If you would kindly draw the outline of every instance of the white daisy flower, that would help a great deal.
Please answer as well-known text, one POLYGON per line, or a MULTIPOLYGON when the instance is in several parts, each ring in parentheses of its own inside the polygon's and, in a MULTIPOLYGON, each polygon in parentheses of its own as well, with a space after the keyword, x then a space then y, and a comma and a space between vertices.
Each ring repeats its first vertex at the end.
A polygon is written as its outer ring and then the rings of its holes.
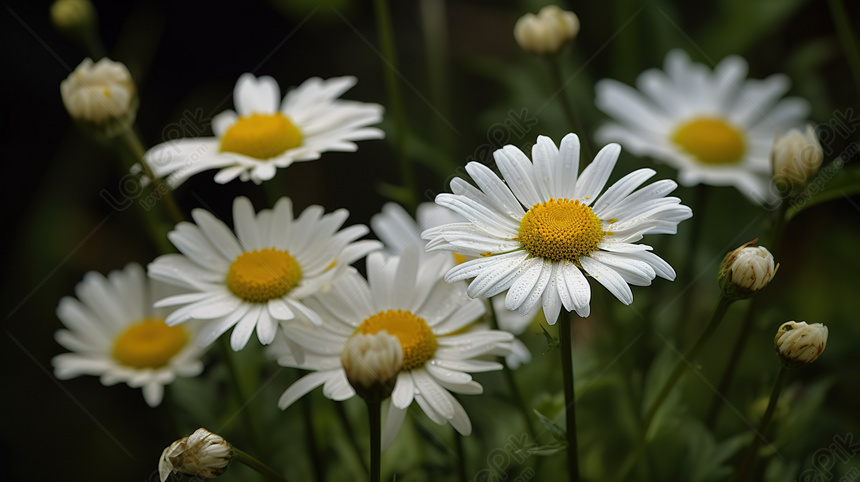
POLYGON ((446 280, 450 282, 474 278, 467 290, 471 297, 492 297, 507 290, 505 307, 525 313, 541 301, 547 322, 555 324, 562 306, 586 318, 590 313, 591 291, 584 273, 594 278, 626 305, 634 299, 629 285, 648 286, 656 276, 671 280, 676 276, 670 265, 651 252, 651 246, 635 244, 646 233, 676 233, 677 223, 692 216, 690 208, 680 204, 680 198, 664 197, 678 186, 672 180, 662 180, 635 190, 656 172, 650 169, 640 169, 625 176, 600 195, 620 154, 620 146, 612 143, 603 148, 578 177, 580 143, 576 134, 567 134, 558 149, 549 137, 539 136, 532 152, 533 162, 515 146, 509 145, 494 152, 494 157, 505 182, 489 168, 477 162, 467 163, 466 170, 477 184, 477 188, 458 177, 451 182, 452 194, 439 194, 436 203, 459 212, 467 221, 428 229, 421 235, 428 240, 427 250, 447 250, 478 258, 458 265, 447 273, 446 280))
MULTIPOLYGON (((384 253, 388 255, 398 254, 408 245, 412 243, 426 245, 425 241, 420 238, 423 230, 446 224, 466 221, 462 216, 451 210, 433 203, 423 203, 418 206, 415 221, 403 207, 395 203, 388 203, 383 206, 382 211, 371 218, 371 228, 386 246, 384 253)), ((539 304, 525 314, 505 308, 504 297, 501 293, 490 300, 499 328, 515 335, 521 335, 531 323, 539 310, 539 304)), ((521 365, 531 361, 531 353, 521 340, 514 338, 510 344, 511 353, 506 356, 506 362, 510 368, 516 369, 521 365)), ((449 264, 449 268, 471 259, 456 253, 448 257, 441 253, 440 262, 449 264)), ((485 329, 488 327, 475 325, 475 328, 485 329)))
POLYGON ((283 333, 291 344, 303 347, 303 357, 296 354, 287 343, 277 343, 272 350, 279 364, 313 371, 288 388, 279 400, 279 407, 284 409, 318 386, 323 385, 323 395, 338 402, 353 397, 355 393, 346 376, 341 357, 349 339, 358 334, 371 334, 384 331, 397 337, 403 350, 402 368, 396 378, 382 438, 383 448, 393 442, 410 404, 415 400, 431 420, 439 424, 449 423, 464 436, 471 432, 471 423, 464 409, 450 393, 480 394, 484 389, 469 373, 502 369, 499 363, 474 359, 484 355, 504 355, 508 350, 503 346, 513 339, 510 333, 494 330, 455 335, 484 313, 483 301, 467 298, 463 284, 446 284, 441 277, 448 267, 438 263, 438 257, 427 255, 416 245, 410 245, 398 256, 385 257, 382 253, 373 253, 367 257, 368 282, 353 270, 335 280, 330 291, 315 295, 308 303, 322 315, 325 324, 320 327, 306 323, 296 323, 283 333))
POLYGON ((381 122, 383 107, 377 104, 338 100, 339 96, 357 83, 355 77, 340 77, 324 80, 314 77, 288 93, 280 104, 280 90, 276 80, 267 76, 259 77, 246 73, 238 79, 234 92, 234 101, 238 112, 227 110, 212 118, 212 127, 216 137, 172 140, 153 147, 144 156, 157 177, 169 175, 168 181, 174 188, 196 173, 211 169, 221 169, 214 178, 217 183, 226 183, 238 177, 243 181, 250 180, 258 184, 274 177, 277 168, 286 168, 294 162, 318 159, 323 152, 330 151, 352 152, 358 149, 354 141, 384 138, 384 133, 380 129, 368 126, 381 122))
POLYGON ((711 73, 705 65, 691 62, 685 51, 673 50, 665 58, 665 72, 653 68, 644 72, 637 79, 638 90, 613 80, 600 80, 596 86, 596 105, 616 121, 603 126, 595 133, 599 143, 618 142, 637 155, 653 157, 670 165, 679 171, 679 180, 683 185, 692 186, 701 183, 718 186, 732 185, 753 201, 763 204, 776 198, 776 193, 769 189, 771 149, 776 131, 800 124, 809 114, 808 102, 798 98, 779 99, 788 91, 790 83, 785 75, 773 75, 764 80, 745 80, 748 66, 742 58, 735 56, 726 57, 711 73))
POLYGON ((108 386, 123 382, 133 388, 142 388, 145 401, 151 408, 161 404, 165 385, 172 383, 176 376, 192 377, 201 373, 204 364, 199 360, 204 350, 190 341, 194 334, 194 326, 172 327, 165 324, 163 310, 152 309, 154 298, 165 294, 169 287, 146 277, 142 267, 137 264, 129 264, 124 269, 111 272, 107 277, 95 272, 88 272, 76 287, 77 298, 65 297, 61 299, 57 309, 57 315, 67 329, 58 330, 55 335, 57 341, 72 352, 56 355, 52 360, 57 378, 68 379, 83 375, 101 376, 101 384, 108 386))
POLYGON ((197 209, 191 213, 196 224, 185 222, 179 224, 167 236, 182 254, 162 255, 148 266, 150 276, 189 290, 187 293, 162 299, 156 303, 157 307, 180 306, 165 319, 171 326, 193 319, 207 321, 196 342, 205 347, 235 325, 230 339, 233 350, 240 350, 246 345, 255 329, 261 344, 270 344, 275 337, 279 322, 291 320, 300 315, 315 323, 321 323, 319 316, 302 302, 304 298, 328 287, 332 280, 351 264, 382 245, 377 241, 366 240, 353 242, 368 232, 366 226, 356 225, 337 231, 348 217, 348 210, 342 209, 325 215, 322 206, 310 206, 294 220, 291 200, 282 197, 272 210, 264 210, 256 214, 248 198, 239 197, 234 201, 233 214, 236 235, 222 222, 205 210, 197 209))

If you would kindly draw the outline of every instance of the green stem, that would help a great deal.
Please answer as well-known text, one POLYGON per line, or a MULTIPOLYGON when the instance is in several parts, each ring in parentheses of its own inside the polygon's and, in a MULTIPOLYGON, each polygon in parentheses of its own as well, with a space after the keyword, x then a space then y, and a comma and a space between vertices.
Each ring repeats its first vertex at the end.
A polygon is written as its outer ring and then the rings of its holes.
POLYGON ((381 478, 381 403, 377 401, 366 400, 368 410, 370 437, 370 465, 369 478, 370 482, 380 482, 381 478))
POLYGON ((571 312, 566 316, 561 316, 559 333, 561 352, 561 362, 563 370, 563 380, 565 400, 567 451, 567 462, 570 482, 579 482, 579 467, 577 447, 574 384, 574 376, 571 337, 571 324, 575 312, 571 312))
POLYGON ((773 417, 780 394, 786 380, 788 374, 788 370, 785 366, 781 364, 776 380, 773 386, 769 401, 767 408, 751 443, 747 450, 736 479, 736 482, 741 482, 745 480, 748 472, 752 469, 758 449, 767 432, 768 427, 773 417))
POLYGON ((173 223, 177 224, 184 219, 172 195, 172 191, 156 176, 148 164, 144 160, 145 150, 139 138, 132 128, 128 128, 122 136, 122 137, 132 154, 134 158, 143 168, 146 175, 150 180, 154 192, 157 193, 173 223))
POLYGON ((266 446, 262 441, 262 432, 254 415, 255 411, 250 408, 250 402, 251 396, 247 394, 242 383, 234 354, 231 348, 227 337, 223 336, 219 338, 219 348, 221 352, 221 357, 227 368, 228 374, 228 383, 238 406, 238 410, 241 411, 250 434, 253 446, 257 451, 262 451, 266 446))
POLYGON ((352 448, 364 471, 367 472, 369 469, 364 459, 362 451, 358 444, 352 425, 346 412, 343 403, 339 402, 333 402, 335 406, 338 417, 340 418, 341 424, 346 434, 352 448))
POLYGON ((234 460, 245 465, 259 473, 271 481, 286 482, 286 479, 271 468, 250 455, 232 446, 232 460, 234 460))
POLYGON ((585 130, 575 109, 572 101, 567 92, 566 85, 561 69, 561 57, 558 55, 554 55, 549 59, 549 64, 553 79, 556 85, 557 91, 562 100, 561 104, 573 132, 577 134, 580 140, 581 148, 582 153, 580 157, 583 161, 582 166, 586 165, 592 161, 593 157, 585 130))
POLYGON ((679 358, 672 372, 664 383, 643 419, 642 431, 637 445, 622 465, 616 476, 615 480, 622 481, 633 467, 637 459, 647 444, 647 436, 653 421, 659 409, 681 377, 685 372, 687 367, 696 357, 726 314, 728 307, 734 302, 721 294, 711 318, 692 347, 687 350, 683 356, 679 358))
POLYGON ((391 125, 395 146, 395 153, 399 165, 402 185, 409 191, 408 207, 413 213, 417 204, 416 197, 417 185, 412 164, 406 154, 406 121, 400 84, 397 77, 398 67, 392 22, 389 9, 388 0, 374 0, 377 27, 384 61, 383 67, 389 107, 392 113, 392 121, 391 125))
POLYGON ((858 94, 860 94, 860 50, 857 46, 857 42, 849 19, 851 18, 846 11, 842 1, 840 0, 828 0, 831 15, 855 82, 858 94))
MULTIPOLYGON (((735 344, 708 411, 706 419, 706 427, 714 428, 720 409, 723 405, 722 400, 717 394, 727 395, 735 373, 754 324, 755 316, 758 311, 760 296, 755 296, 752 301, 747 311, 736 339, 735 344)), ((780 206, 774 213, 770 235, 770 251, 776 260, 782 247, 783 236, 786 226, 785 216, 789 203, 789 199, 782 199, 780 206)))

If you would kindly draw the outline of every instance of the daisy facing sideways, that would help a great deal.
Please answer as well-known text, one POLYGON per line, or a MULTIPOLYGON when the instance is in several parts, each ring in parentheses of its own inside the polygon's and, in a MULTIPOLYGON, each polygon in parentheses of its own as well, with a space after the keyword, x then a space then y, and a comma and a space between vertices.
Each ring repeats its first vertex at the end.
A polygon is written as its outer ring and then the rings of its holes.
POLYGON ((598 130, 595 136, 599 142, 619 142, 636 155, 654 157, 678 170, 681 184, 691 186, 701 183, 718 186, 732 185, 754 202, 764 204, 775 199, 776 191, 770 189, 770 154, 776 133, 801 124, 809 113, 808 102, 798 98, 780 98, 789 90, 790 82, 785 75, 773 75, 763 80, 746 80, 748 65, 742 58, 735 56, 726 57, 712 72, 704 65, 692 62, 684 51, 672 50, 666 56, 665 71, 651 69, 640 74, 637 80, 638 90, 614 80, 600 80, 596 86, 596 105, 614 120, 598 130))
POLYGON ((170 288, 156 281, 147 279, 142 267, 136 264, 129 264, 123 270, 113 271, 106 277, 90 271, 76 287, 77 298, 67 297, 62 298, 57 309, 57 315, 65 327, 55 333, 56 340, 71 352, 55 356, 52 361, 57 379, 68 379, 83 375, 100 376, 101 383, 108 386, 123 382, 134 388, 142 388, 145 401, 151 407, 159 406, 163 397, 164 386, 171 383, 178 376, 194 377, 203 371, 203 363, 199 360, 204 350, 193 343, 194 329, 191 325, 172 327, 165 324, 163 310, 152 309, 154 297, 165 294, 170 288))
POLYGON ((156 307, 180 307, 167 316, 166 321, 171 326, 193 319, 206 320, 196 342, 203 346, 208 345, 235 325, 231 337, 231 347, 238 351, 244 347, 255 330, 261 344, 273 342, 280 322, 302 317, 319 324, 320 317, 305 305, 302 300, 329 285, 333 279, 351 264, 382 245, 376 240, 354 241, 368 233, 364 225, 354 225, 338 231, 349 215, 344 208, 325 215, 322 206, 309 206, 294 220, 291 200, 282 197, 271 210, 265 209, 255 215, 250 200, 239 196, 233 203, 233 219, 236 235, 222 222, 205 210, 196 209, 191 213, 196 224, 183 222, 167 235, 181 253, 160 256, 148 266, 149 276, 185 289, 186 293, 161 299, 156 303, 156 307))
MULTIPOLYGON (((388 255, 399 254, 409 243, 426 244, 420 237, 423 230, 441 225, 465 221, 464 217, 449 209, 430 202, 419 204, 416 213, 416 219, 413 219, 403 207, 395 203, 388 203, 383 206, 381 212, 373 216, 370 223, 372 230, 385 245, 384 253, 388 255)), ((498 327, 515 335, 522 335, 534 319, 540 306, 536 305, 526 315, 505 308, 504 294, 500 294, 487 301, 492 305, 498 327)), ((523 342, 516 338, 510 343, 511 353, 505 357, 507 365, 513 369, 531 361, 531 353, 523 342)), ((452 257, 441 254, 440 262, 449 263, 450 267, 468 260, 470 258, 454 253, 452 257)), ((473 329, 486 329, 486 323, 478 327, 477 321, 473 329)))
POLYGON ((475 259, 458 265, 445 274, 448 282, 471 279, 467 292, 470 297, 492 297, 507 290, 505 306, 525 313, 541 302, 548 323, 555 324, 562 306, 586 318, 590 313, 591 290, 586 276, 593 278, 625 304, 632 303, 633 295, 629 285, 646 286, 657 276, 671 280, 676 276, 670 265, 652 252, 650 246, 635 243, 646 234, 675 234, 678 222, 693 216, 690 208, 680 204, 680 199, 666 196, 678 186, 672 180, 661 180, 637 190, 655 171, 642 168, 625 176, 601 194, 620 153, 618 144, 609 144, 600 151, 592 162, 578 175, 580 143, 576 134, 567 134, 558 148, 549 137, 539 136, 532 150, 532 160, 512 144, 494 152, 494 158, 504 180, 479 162, 469 162, 465 168, 478 187, 456 177, 451 183, 453 194, 439 194, 436 203, 462 214, 466 222, 443 225, 423 231, 428 250, 449 250, 475 259))
POLYGON ((212 118, 212 128, 216 137, 172 140, 153 147, 145 154, 145 159, 157 177, 167 176, 171 186, 176 187, 194 174, 211 169, 221 169, 215 176, 215 181, 223 184, 237 178, 259 184, 274 177, 277 169, 287 167, 294 162, 318 159, 326 151, 356 151, 357 147, 354 141, 384 138, 383 130, 370 126, 381 122, 383 107, 377 104, 338 100, 339 96, 356 84, 355 77, 340 77, 324 80, 314 77, 288 93, 281 102, 279 84, 269 76, 258 77, 246 72, 239 78, 234 89, 234 101, 237 111, 227 110, 212 118))
POLYGON ((432 421, 441 424, 449 423, 463 435, 471 434, 471 423, 464 409, 451 393, 480 394, 484 389, 469 373, 502 369, 499 363, 475 359, 484 355, 505 355, 508 351, 507 345, 513 338, 510 333, 493 330, 461 334, 454 334, 484 314, 484 302, 467 297, 462 284, 446 284, 442 277, 447 267, 438 262, 438 257, 426 254, 416 245, 410 245, 398 256, 385 257, 380 253, 372 253, 367 257, 368 282, 353 270, 335 280, 330 291, 318 294, 307 302, 322 315, 323 325, 318 327, 308 323, 294 323, 283 333, 290 343, 276 343, 271 350, 279 364, 311 371, 285 391, 278 405, 284 410, 301 397, 322 384, 325 397, 339 401, 353 397, 355 393, 347 378, 341 359, 350 339, 358 334, 371 335, 384 331, 398 338, 403 354, 400 372, 396 376, 382 437, 383 449, 390 444, 399 430, 409 406, 415 401, 432 421), (303 354, 297 354, 290 346, 301 346, 303 354))

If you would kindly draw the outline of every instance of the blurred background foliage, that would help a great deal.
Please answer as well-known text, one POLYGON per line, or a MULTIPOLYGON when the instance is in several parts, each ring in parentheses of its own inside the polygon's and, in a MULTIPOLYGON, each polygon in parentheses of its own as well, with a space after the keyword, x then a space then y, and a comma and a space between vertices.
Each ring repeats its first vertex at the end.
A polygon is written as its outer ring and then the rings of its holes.
MULTIPOLYGON (((255 448, 241 429, 220 363, 210 363, 202 379, 180 379, 166 390, 171 402, 149 410, 139 391, 122 386, 104 388, 94 376, 59 382, 52 378, 51 357, 63 351, 52 335, 61 326, 53 310, 89 269, 105 273, 133 261, 146 265, 157 254, 136 210, 115 211, 99 193, 118 194, 123 173, 111 147, 90 140, 71 124, 59 97, 59 84, 86 54, 51 28, 47 2, 9 3, 2 15, 2 117, 4 188, 2 380, 2 479, 7 480, 156 480, 157 459, 165 445, 201 426, 218 431, 247 451, 258 453, 291 480, 306 480, 311 472, 298 406, 281 413, 274 403, 296 374, 258 360, 262 348, 253 344, 238 355, 248 387, 263 387, 251 406, 260 413, 268 446, 255 448)), ((855 306, 860 268, 860 198, 840 196, 799 213, 788 225, 775 281, 764 291, 735 383, 712 431, 702 421, 750 301, 736 303, 698 360, 702 378, 689 373, 660 417, 639 480, 726 481, 764 408, 778 366, 771 342, 777 327, 786 320, 822 322, 830 327, 829 347, 818 362, 792 374, 774 422, 773 446, 778 452, 761 481, 795 481, 840 435, 860 442, 860 327, 855 306)), ((372 2, 347 0, 242 2, 95 2, 108 55, 127 64, 138 84, 141 101, 136 128, 151 146, 183 128, 191 135, 210 135, 209 118, 232 105, 232 87, 241 72, 273 75, 283 90, 313 76, 357 75, 359 82, 345 98, 386 104, 372 2)), ((705 2, 616 0, 612 2, 566 2, 583 24, 577 40, 564 51, 565 78, 589 137, 605 118, 594 106, 593 82, 609 76, 631 85, 645 68, 661 67, 665 53, 674 47, 711 66, 727 55, 738 54, 749 60, 751 79, 783 71, 793 80, 791 93, 811 101, 813 124, 847 126, 824 140, 825 165, 860 139, 860 99, 825 0, 724 0, 705 2)), ((543 61, 519 51, 511 32, 517 17, 545 5, 545 1, 417 1, 392 2, 408 125, 408 154, 418 167, 422 201, 431 201, 468 160, 490 161, 492 150, 510 142, 527 149, 540 133, 558 141, 569 130, 543 61)), ((706 321, 717 298, 716 268, 725 252, 768 232, 768 213, 750 204, 733 188, 713 188, 706 206, 693 206, 703 231, 691 257, 689 222, 681 224, 678 236, 645 239, 680 272, 690 258, 697 276, 691 286, 657 280, 652 288, 634 288, 636 303, 626 308, 595 288, 593 315, 573 326, 581 456, 584 478, 601 481, 615 470, 635 440, 642 403, 674 363, 673 345, 682 351, 706 321), (691 315, 680 321, 682 297, 691 299, 691 315)), ((383 455, 384 473, 400 481, 454 479, 461 468, 475 481, 486 475, 537 478, 564 473, 563 455, 524 458, 512 448, 526 431, 498 372, 478 375, 486 395, 460 398, 473 420, 474 434, 463 440, 466 457, 458 467, 451 427, 438 427, 420 414, 404 427, 396 445, 383 455)), ((399 182, 390 138, 362 143, 357 153, 328 153, 319 161, 293 165, 276 177, 299 210, 311 204, 350 209, 350 223, 367 223, 386 200, 379 190, 399 182)), ((515 373, 529 404, 551 418, 563 408, 558 352, 549 348, 538 321, 522 338, 531 348, 535 360, 515 373)), ((350 448, 333 406, 318 390, 312 394, 315 433, 324 450, 329 480, 361 479, 362 466, 350 448)), ((262 188, 246 183, 214 184, 210 171, 192 178, 176 192, 184 212, 205 205, 227 220, 234 195, 247 194, 260 210, 266 203, 262 188)), ((656 167, 659 178, 674 177, 672 170, 624 153, 611 181, 640 166, 656 167)), ((364 410, 359 399, 344 404, 358 434, 366 433, 364 410)), ((836 462, 829 480, 859 472, 860 454, 852 454, 849 463, 836 462)), ((860 31, 860 4, 848 1, 848 21, 860 31)), ((233 467, 223 479, 253 480, 243 467, 233 467)), ((697 188, 680 188, 676 194, 692 206, 697 188)), ((852 156, 843 171, 857 173, 852 156)), ((545 431, 538 442, 549 444, 553 436, 545 431)))

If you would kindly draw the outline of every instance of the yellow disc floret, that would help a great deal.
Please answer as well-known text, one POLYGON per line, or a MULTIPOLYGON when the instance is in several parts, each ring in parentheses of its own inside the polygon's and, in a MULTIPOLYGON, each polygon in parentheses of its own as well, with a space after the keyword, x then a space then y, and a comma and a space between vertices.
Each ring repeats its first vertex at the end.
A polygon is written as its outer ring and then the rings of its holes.
POLYGON ((277 156, 288 150, 302 145, 303 135, 287 116, 279 112, 271 115, 263 114, 253 114, 241 117, 227 130, 221 138, 220 152, 234 152, 254 158, 263 160, 277 156))
POLYGON ((606 234, 602 229, 601 221, 594 213, 590 207, 584 205, 577 200, 561 199, 551 199, 546 202, 532 206, 522 219, 517 239, 532 256, 557 261, 565 260, 576 262, 579 258, 597 250, 597 246, 606 234))
POLYGON ((226 280, 227 286, 232 293, 248 302, 257 303, 263 303, 271 299, 283 297, 299 283, 302 277, 302 271, 298 262, 286 251, 280 251, 272 248, 242 253, 231 265, 226 280))
POLYGON ((673 141, 701 163, 711 165, 720 165, 735 164, 740 162, 745 151, 745 142, 742 133, 722 119, 716 118, 697 118, 681 125, 673 135, 673 141))
POLYGON ((112 355, 120 364, 140 369, 149 368, 157 368, 167 365, 173 357, 185 347, 189 338, 185 329, 181 326, 169 326, 165 324, 163 319, 150 317, 141 320, 133 324, 120 333, 114 343, 112 355))
POLYGON ((364 320, 355 333, 374 334, 382 330, 397 337, 403 350, 402 370, 410 370, 421 367, 432 358, 437 348, 437 339, 425 321, 408 311, 396 310, 388 310, 376 314, 364 320))

